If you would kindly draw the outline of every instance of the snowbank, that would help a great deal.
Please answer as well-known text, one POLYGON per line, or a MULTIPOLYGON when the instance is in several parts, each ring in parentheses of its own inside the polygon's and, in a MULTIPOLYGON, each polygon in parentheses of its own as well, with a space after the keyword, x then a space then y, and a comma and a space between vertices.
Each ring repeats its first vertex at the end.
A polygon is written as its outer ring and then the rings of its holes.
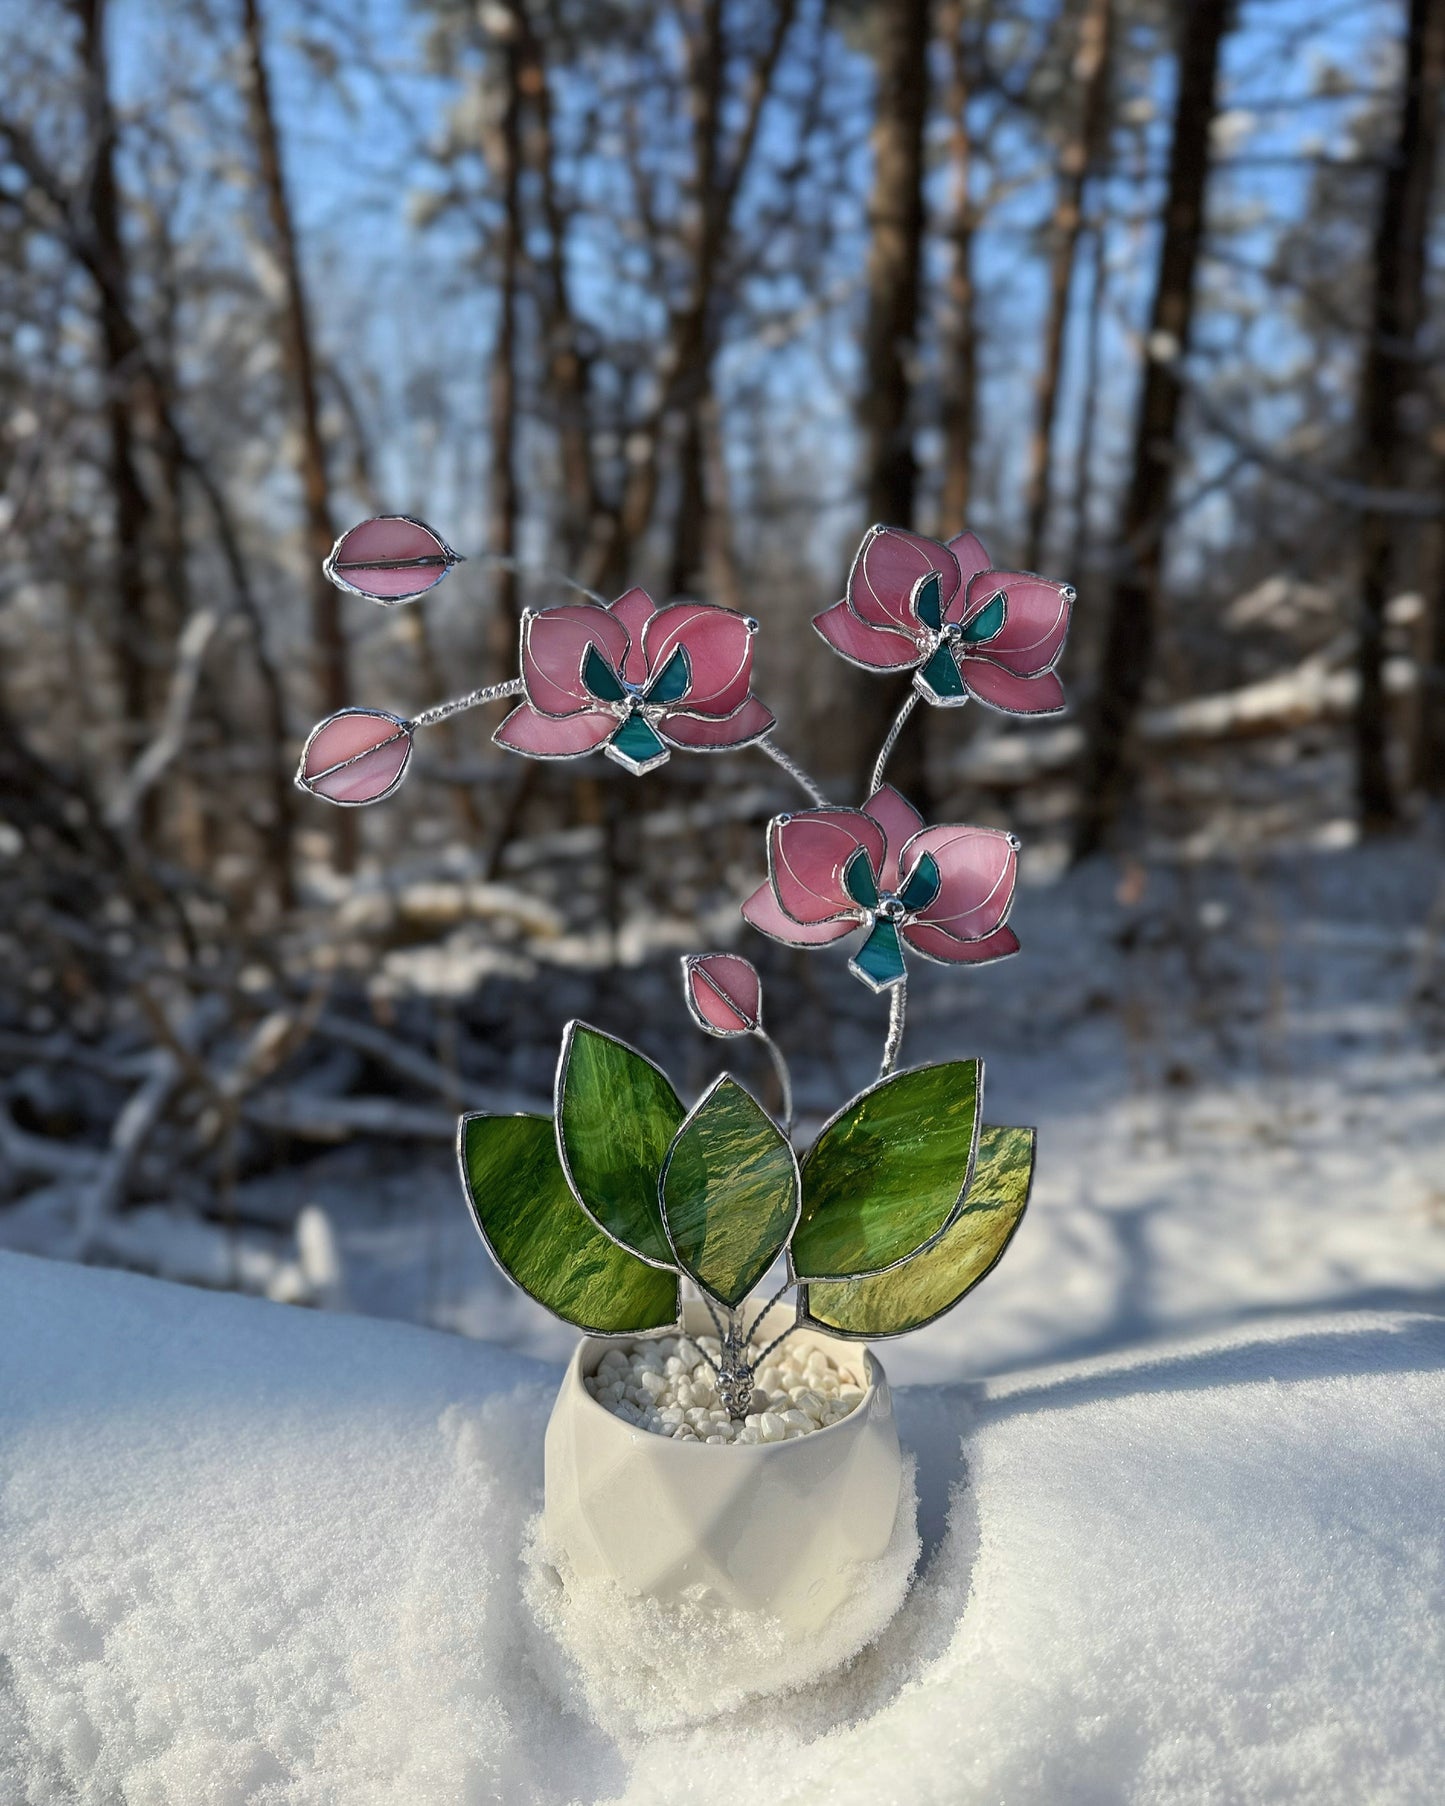
MULTIPOLYGON (((586 1714, 584 1687, 527 1607, 522 1553, 539 1496, 541 1436, 555 1373, 495 1347, 380 1322, 308 1313, 14 1256, 0 1256, 0 1802, 172 1806, 469 1806, 469 1802, 790 1800, 1024 1803, 1190 1801, 1418 1802, 1436 1797, 1445 1761, 1445 1320, 1406 1312, 1275 1321, 1197 1342, 984 1382, 902 1389, 899 1427, 918 1458, 926 1556, 914 1593, 883 1639, 841 1675, 662 1736, 603 1729, 586 1714)), ((688 1651, 701 1714, 727 1647, 688 1651)))

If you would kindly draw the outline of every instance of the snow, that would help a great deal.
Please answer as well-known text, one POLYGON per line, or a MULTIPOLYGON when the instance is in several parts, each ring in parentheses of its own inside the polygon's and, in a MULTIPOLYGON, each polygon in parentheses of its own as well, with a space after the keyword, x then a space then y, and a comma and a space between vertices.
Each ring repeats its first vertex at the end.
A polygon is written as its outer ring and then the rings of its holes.
POLYGON ((1286 1314, 1151 1346, 997 1376, 899 1387, 899 1431, 917 1459, 924 1555, 913 1593, 881 1638, 846 1668, 796 1689, 728 1705, 726 1678, 743 1645, 717 1634, 672 1643, 666 1699, 615 1634, 600 1683, 585 1641, 561 1649, 532 1606, 539 1570, 527 1553, 539 1498, 541 1439, 557 1369, 495 1346, 394 1323, 306 1311, 16 1255, 0 1255, 0 1797, 7 1806, 279 1806, 690 1801, 989 1802, 1421 1802, 1436 1798, 1445 1758, 1445 1320, 1421 1310, 1286 1314))

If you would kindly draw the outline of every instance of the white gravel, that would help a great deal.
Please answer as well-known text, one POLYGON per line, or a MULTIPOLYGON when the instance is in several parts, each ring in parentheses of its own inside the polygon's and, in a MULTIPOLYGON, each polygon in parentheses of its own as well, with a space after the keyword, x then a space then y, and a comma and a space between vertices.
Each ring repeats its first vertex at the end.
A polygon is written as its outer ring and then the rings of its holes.
POLYGON ((741 1423, 733 1421, 719 1399, 716 1373, 708 1361, 720 1359, 721 1347, 717 1337, 669 1337, 610 1347, 584 1383, 590 1395, 620 1418, 651 1432, 677 1439, 718 1444, 782 1442, 824 1428, 847 1416, 864 1398, 864 1388, 855 1370, 839 1366, 823 1349, 801 1345, 781 1347, 756 1371, 751 1411, 741 1423))

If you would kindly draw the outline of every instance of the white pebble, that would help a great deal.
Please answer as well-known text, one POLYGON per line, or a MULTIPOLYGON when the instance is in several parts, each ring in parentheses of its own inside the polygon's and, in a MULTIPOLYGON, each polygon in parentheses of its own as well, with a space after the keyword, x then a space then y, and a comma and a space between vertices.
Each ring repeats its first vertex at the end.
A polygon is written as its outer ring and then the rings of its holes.
POLYGON ((740 1424, 720 1402, 715 1371, 702 1356, 719 1348, 716 1337, 702 1336, 695 1339, 668 1337, 631 1346, 614 1345, 605 1351, 594 1374, 583 1376, 588 1394, 627 1423, 677 1440, 754 1444, 794 1439, 841 1420, 866 1396, 852 1369, 838 1366, 824 1350, 793 1348, 769 1359, 756 1373, 748 1416, 740 1424))

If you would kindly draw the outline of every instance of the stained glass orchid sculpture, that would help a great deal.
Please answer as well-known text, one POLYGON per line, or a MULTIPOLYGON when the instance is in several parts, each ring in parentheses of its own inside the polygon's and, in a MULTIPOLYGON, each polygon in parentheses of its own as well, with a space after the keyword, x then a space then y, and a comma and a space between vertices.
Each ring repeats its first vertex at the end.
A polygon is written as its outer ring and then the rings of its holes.
MULTIPOLYGON (((785 1290, 796 1289, 795 1326, 868 1341, 903 1334, 950 1310, 994 1267, 1018 1226, 1031 1188, 1034 1130, 983 1125, 983 1061, 963 1058, 899 1071, 910 954, 943 965, 983 964, 1019 951, 1009 920, 1020 842, 999 830, 926 822, 882 774, 904 722, 920 698, 951 708, 973 699, 1015 715, 1050 715, 1064 707, 1056 670, 1075 595, 1066 584, 995 568, 972 532, 945 543, 875 526, 855 556, 844 599, 815 618, 819 634, 853 664, 882 672, 913 671, 913 685, 881 748, 863 807, 840 807, 771 740, 775 717, 752 693, 753 618, 691 601, 658 605, 640 588, 523 614, 518 676, 407 717, 372 708, 343 709, 312 730, 296 776, 301 788, 341 806, 380 801, 404 779, 418 729, 485 702, 519 698, 493 739, 525 756, 564 760, 598 750, 640 776, 681 752, 759 748, 801 785, 811 807, 774 817, 766 834, 766 878, 741 906, 744 919, 768 937, 811 948, 859 935, 848 969, 891 1003, 879 1078, 829 1118, 798 1157, 787 1063, 763 1027, 762 982, 748 959, 727 951, 684 959, 684 999, 696 1025, 713 1037, 756 1037, 775 1064, 783 1105, 776 1120, 737 1078, 722 1072, 689 1110, 662 1069, 626 1042, 578 1020, 563 1031, 552 1116, 468 1114, 459 1121, 458 1150, 464 1188, 480 1234, 502 1271, 542 1306, 591 1335, 637 1337, 679 1327, 684 1277, 698 1289, 719 1327, 719 1394, 736 1418, 746 1414, 758 1362, 751 1335, 785 1290), (785 1283, 748 1325, 749 1299, 781 1259, 785 1283)), ((462 560, 435 530, 406 515, 367 521, 339 539, 324 569, 339 586, 390 607, 425 594, 462 560)))

